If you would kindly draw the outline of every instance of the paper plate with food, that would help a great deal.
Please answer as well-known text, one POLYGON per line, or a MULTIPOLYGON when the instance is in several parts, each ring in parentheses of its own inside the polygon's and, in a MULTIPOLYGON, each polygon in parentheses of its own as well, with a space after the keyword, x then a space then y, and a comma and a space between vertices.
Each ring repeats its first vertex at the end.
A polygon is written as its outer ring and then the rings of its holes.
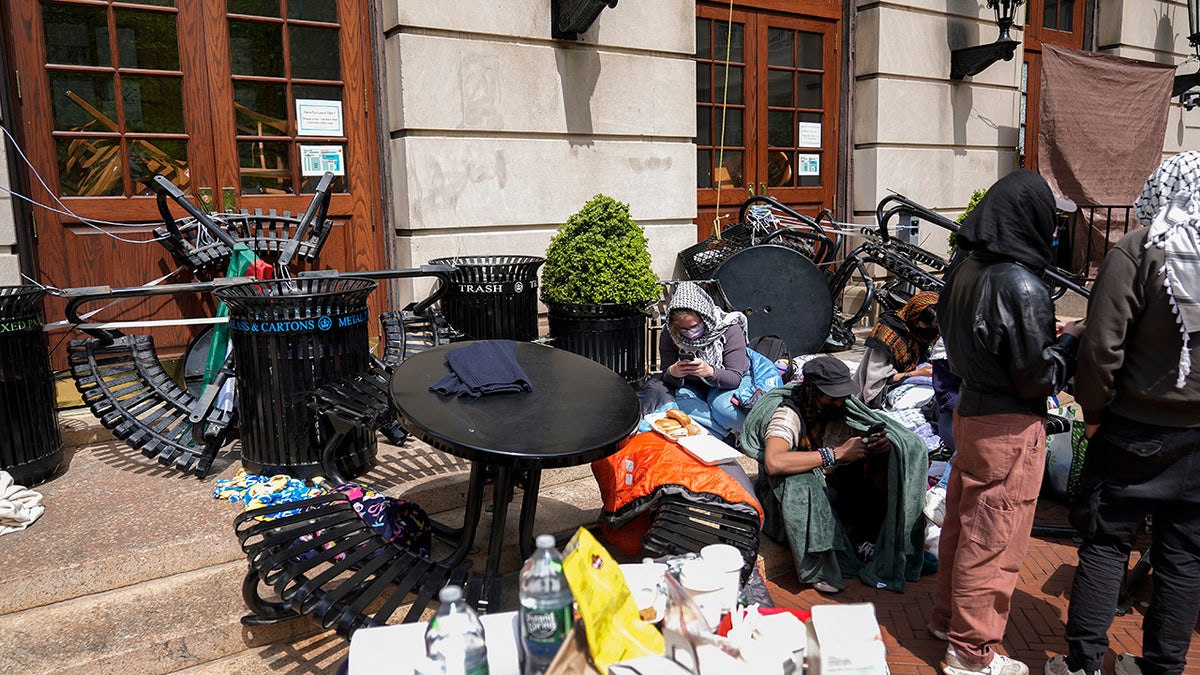
POLYGON ((676 407, 663 412, 650 413, 644 417, 653 430, 673 440, 695 436, 707 435, 708 433, 702 426, 692 420, 686 413, 676 407))

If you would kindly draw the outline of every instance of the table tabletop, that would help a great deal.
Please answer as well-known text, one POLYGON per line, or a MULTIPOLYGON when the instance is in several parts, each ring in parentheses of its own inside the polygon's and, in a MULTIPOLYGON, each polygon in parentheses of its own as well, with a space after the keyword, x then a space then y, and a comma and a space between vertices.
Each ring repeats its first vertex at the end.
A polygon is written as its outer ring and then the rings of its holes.
POLYGON ((524 342, 516 342, 516 359, 531 381, 532 391, 488 395, 477 398, 439 396, 428 388, 449 372, 445 353, 470 343, 462 342, 436 347, 410 356, 394 370, 390 388, 395 408, 414 433, 435 447, 474 461, 516 468, 552 468, 593 462, 615 452, 619 442, 635 430, 640 418, 640 404, 631 386, 612 370, 587 358, 549 346, 524 342))

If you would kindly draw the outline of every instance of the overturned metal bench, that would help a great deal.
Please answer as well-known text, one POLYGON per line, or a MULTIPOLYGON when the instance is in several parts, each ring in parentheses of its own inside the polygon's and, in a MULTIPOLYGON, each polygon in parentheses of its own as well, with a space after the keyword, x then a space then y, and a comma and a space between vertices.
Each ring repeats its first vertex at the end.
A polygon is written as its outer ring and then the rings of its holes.
POLYGON ((328 494, 308 499, 243 512, 234 521, 235 532, 250 566, 242 585, 243 600, 252 612, 241 620, 247 626, 268 624, 307 615, 326 629, 333 629, 348 640, 358 628, 386 625, 407 604, 402 622, 416 622, 446 584, 464 585, 468 601, 476 605, 484 587, 478 575, 469 575, 469 561, 436 562, 386 541, 363 521, 344 494, 328 494), (271 588, 279 599, 267 599, 260 591, 260 585, 271 588))
POLYGON ((277 261, 277 265, 285 267, 297 259, 311 263, 315 261, 332 229, 332 223, 327 217, 333 173, 326 172, 316 186, 312 200, 303 215, 296 217, 286 211, 280 214, 273 210, 265 212, 261 210, 205 214, 188 202, 184 194, 164 177, 158 176, 155 181, 158 188, 157 205, 164 224, 154 230, 155 237, 181 263, 195 273, 210 270, 222 272, 230 260, 235 246, 242 245, 260 257, 277 261), (177 222, 168 208, 167 199, 173 200, 191 216, 177 222))
POLYGON ((743 583, 755 567, 758 554, 760 525, 757 510, 745 504, 702 503, 675 496, 666 496, 653 512, 649 528, 643 538, 643 549, 651 556, 679 555, 690 552, 698 552, 705 546, 712 544, 727 544, 736 547, 743 558, 742 578, 743 583))
MULTIPOLYGON (((88 302, 185 293, 211 292, 215 284, 199 283, 117 289, 98 287, 65 290, 63 295, 69 299, 66 312, 69 321, 93 337, 71 341, 68 346, 68 361, 71 373, 84 401, 104 427, 142 453, 164 465, 202 477, 207 474, 218 451, 226 442, 235 425, 234 413, 214 406, 212 399, 200 400, 175 382, 164 370, 155 350, 153 339, 147 335, 125 335, 115 328, 87 323, 79 314, 80 308, 88 302)), ((216 387, 232 374, 232 365, 227 361, 217 376, 216 387)))
POLYGON ((413 353, 449 342, 460 335, 445 320, 435 304, 446 292, 449 275, 456 270, 453 266, 429 265, 419 268, 356 273, 316 272, 303 275, 346 276, 380 280, 433 276, 439 282, 426 298, 410 304, 403 309, 386 312, 381 315, 381 357, 373 357, 369 369, 329 383, 317 389, 309 402, 310 407, 327 419, 334 430, 322 450, 322 467, 327 478, 337 484, 348 482, 338 466, 338 452, 344 441, 356 430, 380 431, 392 443, 401 443, 407 435, 399 423, 390 398, 391 375, 394 368, 413 353))

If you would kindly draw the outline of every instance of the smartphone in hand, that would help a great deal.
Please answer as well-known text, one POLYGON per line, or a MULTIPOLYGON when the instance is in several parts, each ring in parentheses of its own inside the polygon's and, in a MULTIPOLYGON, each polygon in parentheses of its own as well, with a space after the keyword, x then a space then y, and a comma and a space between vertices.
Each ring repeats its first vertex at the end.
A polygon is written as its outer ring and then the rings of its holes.
POLYGON ((680 361, 693 361, 697 359, 697 355, 692 352, 680 352, 678 359, 680 361))
POLYGON ((882 422, 877 422, 867 429, 867 430, 862 437, 863 441, 867 442, 873 437, 879 436, 885 434, 885 424, 882 422))

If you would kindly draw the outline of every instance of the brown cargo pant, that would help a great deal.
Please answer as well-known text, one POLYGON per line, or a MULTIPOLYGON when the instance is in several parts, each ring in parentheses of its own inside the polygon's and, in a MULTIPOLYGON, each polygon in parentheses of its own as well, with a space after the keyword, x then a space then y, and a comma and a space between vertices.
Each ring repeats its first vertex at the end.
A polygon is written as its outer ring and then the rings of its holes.
POLYGON ((1011 597, 1026 553, 1045 463, 1045 425, 1043 417, 1022 412, 965 417, 955 414, 953 429, 957 453, 947 489, 946 513, 939 544, 939 573, 932 627, 946 631, 961 660, 983 667, 992 661, 994 646, 1001 643, 1009 614, 1011 597))

